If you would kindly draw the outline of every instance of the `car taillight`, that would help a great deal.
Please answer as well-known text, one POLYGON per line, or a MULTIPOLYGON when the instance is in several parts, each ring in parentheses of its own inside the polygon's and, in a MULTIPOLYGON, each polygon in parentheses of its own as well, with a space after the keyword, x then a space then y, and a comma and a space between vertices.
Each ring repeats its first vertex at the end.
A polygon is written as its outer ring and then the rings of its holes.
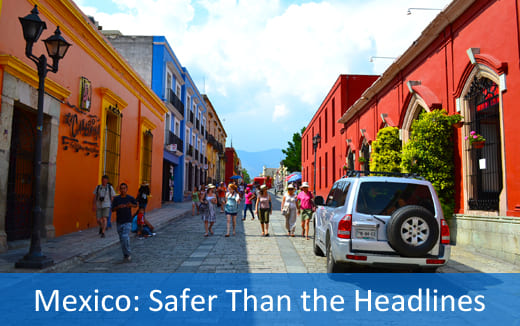
POLYGON ((365 261, 367 260, 367 256, 348 255, 346 255, 346 258, 352 260, 365 261))
POLYGON ((450 232, 449 227, 447 223, 443 218, 441 221, 441 244, 450 244, 450 232))
POLYGON ((426 262, 428 264, 444 264, 446 261, 442 259, 427 259, 426 262))
POLYGON ((338 225, 338 229, 337 236, 340 238, 346 239, 350 239, 351 238, 352 220, 352 215, 348 214, 347 214, 339 221, 338 225))

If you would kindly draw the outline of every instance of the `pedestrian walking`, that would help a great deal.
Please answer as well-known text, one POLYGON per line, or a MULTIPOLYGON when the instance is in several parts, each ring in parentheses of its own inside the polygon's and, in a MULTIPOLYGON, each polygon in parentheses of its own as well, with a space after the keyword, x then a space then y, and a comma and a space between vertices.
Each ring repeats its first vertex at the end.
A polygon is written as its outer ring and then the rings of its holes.
POLYGON ((291 184, 286 188, 288 189, 287 193, 283 196, 282 201, 281 209, 282 213, 285 217, 286 221, 285 225, 289 236, 295 237, 295 228, 297 216, 297 212, 299 208, 298 205, 297 195, 295 193, 295 187, 291 184))
POLYGON ((253 208, 252 210, 253 205, 252 201, 255 196, 255 194, 251 192, 250 188, 249 187, 245 189, 245 203, 242 220, 246 220, 248 210, 250 211, 252 216, 251 220, 254 220, 254 215, 253 208))
POLYGON ((225 208, 225 213, 227 217, 227 232, 226 237, 229 237, 230 233, 230 225, 232 220, 233 231, 233 235, 237 234, 236 233, 236 218, 238 211, 238 206, 240 202, 240 197, 235 184, 230 184, 228 187, 228 191, 225 197, 226 201, 225 208))
POLYGON ((124 257, 124 261, 127 262, 131 261, 130 239, 129 236, 132 226, 132 213, 131 209, 137 206, 137 202, 135 198, 127 194, 128 190, 128 187, 126 183, 121 183, 119 190, 120 190, 120 195, 116 196, 113 200, 112 205, 112 211, 115 211, 117 216, 116 217, 117 229, 119 236, 120 242, 124 257))
POLYGON ((97 185, 93 193, 93 209, 96 213, 97 224, 99 225, 99 233, 102 238, 104 238, 107 225, 107 221, 110 215, 110 209, 112 201, 116 194, 113 188, 109 183, 109 178, 106 174, 102 176, 101 184, 97 185))
POLYGON ((220 185, 217 190, 218 200, 218 204, 220 208, 221 213, 224 213, 224 208, 226 201, 226 187, 223 181, 222 183, 221 181, 220 185))
POLYGON ((260 192, 257 198, 255 210, 256 214, 258 215, 261 226, 262 232, 262 236, 269 236, 269 217, 272 212, 272 203, 271 198, 267 191, 267 187, 264 183, 264 185, 260 186, 260 192))
POLYGON ((200 209, 202 217, 203 223, 204 221, 205 232, 204 236, 206 237, 210 234, 213 235, 214 233, 212 229, 213 226, 216 221, 216 207, 218 200, 215 194, 215 189, 216 187, 212 184, 208 184, 206 193, 201 198, 201 207, 200 209))
POLYGON ((196 215, 195 214, 195 209, 197 212, 197 216, 199 213, 199 202, 200 202, 198 189, 197 186, 195 186, 192 192, 192 216, 196 215))
POLYGON ((309 190, 309 186, 308 182, 303 182, 300 188, 301 190, 297 197, 299 206, 298 213, 301 217, 302 237, 305 236, 308 241, 310 236, 308 236, 309 230, 309 223, 312 217, 314 209, 313 195, 309 190))

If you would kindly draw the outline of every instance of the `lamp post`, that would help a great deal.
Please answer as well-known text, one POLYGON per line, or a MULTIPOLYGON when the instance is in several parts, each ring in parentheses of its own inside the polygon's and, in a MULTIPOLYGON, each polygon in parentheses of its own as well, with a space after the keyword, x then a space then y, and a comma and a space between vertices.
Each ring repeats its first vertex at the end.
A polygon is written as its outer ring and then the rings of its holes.
POLYGON ((59 60, 63 58, 71 44, 66 41, 62 36, 58 26, 54 34, 43 41, 45 44, 48 55, 52 58, 52 66, 48 65, 46 56, 42 54, 39 58, 32 54, 33 45, 39 38, 42 32, 47 28, 45 23, 39 18, 36 4, 30 14, 24 17, 19 19, 23 29, 24 38, 26 42, 25 55, 36 64, 38 72, 39 83, 38 84, 38 96, 37 119, 34 160, 33 208, 32 212, 33 216, 30 249, 28 254, 14 264, 16 268, 37 268, 41 269, 49 266, 53 264, 53 260, 43 255, 41 249, 41 231, 43 223, 41 212, 41 170, 42 148, 43 110, 45 86, 45 79, 48 71, 57 73, 59 60))
POLYGON ((312 141, 313 141, 314 157, 314 173, 313 192, 315 196, 316 194, 316 158, 317 148, 321 141, 321 138, 318 132, 313 138, 312 141))

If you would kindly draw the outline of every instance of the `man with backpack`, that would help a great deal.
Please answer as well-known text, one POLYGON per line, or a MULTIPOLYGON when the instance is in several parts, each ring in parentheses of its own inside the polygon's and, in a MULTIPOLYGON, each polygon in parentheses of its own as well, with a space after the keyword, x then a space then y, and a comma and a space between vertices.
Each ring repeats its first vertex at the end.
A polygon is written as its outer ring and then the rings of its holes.
POLYGON ((110 215, 112 200, 116 194, 113 188, 109 183, 109 179, 107 175, 102 175, 102 183, 96 187, 93 193, 94 194, 93 201, 93 208, 96 212, 96 216, 97 222, 99 226, 99 233, 102 238, 104 238, 107 225, 107 221, 110 215))

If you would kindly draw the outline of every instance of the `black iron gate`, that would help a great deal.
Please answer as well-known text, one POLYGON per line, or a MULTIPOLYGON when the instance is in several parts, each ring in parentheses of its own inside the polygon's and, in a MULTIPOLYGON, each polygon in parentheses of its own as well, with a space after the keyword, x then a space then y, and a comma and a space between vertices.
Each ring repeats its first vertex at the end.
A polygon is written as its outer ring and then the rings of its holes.
POLYGON ((468 150, 472 168, 468 170, 468 177, 472 186, 472 190, 469 194, 469 199, 468 204, 471 210, 483 210, 494 211, 499 209, 499 197, 503 186, 502 182, 501 137, 499 107, 499 90, 497 84, 486 78, 475 78, 472 83, 470 91, 466 97, 470 105, 470 112, 471 130, 483 136, 486 140, 484 147, 479 149, 469 145, 468 150))
POLYGON ((11 138, 9 168, 8 177, 7 200, 5 227, 8 241, 26 239, 30 237, 31 233, 32 209, 33 203, 34 159, 34 145, 36 122, 36 113, 30 112, 26 110, 15 108, 13 119, 13 126, 11 138))

